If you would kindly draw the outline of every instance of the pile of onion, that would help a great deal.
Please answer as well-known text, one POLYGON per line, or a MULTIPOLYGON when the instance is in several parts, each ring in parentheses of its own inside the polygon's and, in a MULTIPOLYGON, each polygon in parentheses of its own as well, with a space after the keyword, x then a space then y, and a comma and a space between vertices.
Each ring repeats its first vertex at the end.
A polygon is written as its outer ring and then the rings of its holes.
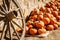
MULTIPOLYGON (((31 11, 29 18, 28 16, 28 21, 26 23, 26 34, 34 35, 38 35, 46 33, 48 31, 54 30, 58 28, 60 25, 60 11, 59 13, 60 9, 60 1, 56 0, 53 2, 46 3, 46 5, 42 7, 38 8, 35 8, 35 9, 31 11)), ((20 30, 21 32, 20 28, 19 30, 16 31, 19 31, 20 30)))

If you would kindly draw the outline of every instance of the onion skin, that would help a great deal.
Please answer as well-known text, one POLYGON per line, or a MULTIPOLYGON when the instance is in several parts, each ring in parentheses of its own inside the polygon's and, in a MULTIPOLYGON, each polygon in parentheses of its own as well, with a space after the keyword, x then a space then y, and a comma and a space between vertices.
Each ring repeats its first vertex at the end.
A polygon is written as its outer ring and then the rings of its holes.
POLYGON ((50 3, 46 3, 46 7, 50 7, 50 3))
POLYGON ((44 24, 49 24, 50 23, 50 19, 48 18, 44 18, 43 20, 44 24))
POLYGON ((31 35, 33 35, 37 34, 37 29, 31 28, 29 31, 31 35))
POLYGON ((43 15, 38 15, 37 18, 37 20, 42 20, 43 19, 43 15))
POLYGON ((46 16, 50 19, 55 16, 51 15, 53 14, 48 13, 46 13, 46 16))
POLYGON ((60 20, 60 16, 57 16, 56 19, 59 20, 60 20))
POLYGON ((48 30, 53 30, 54 28, 54 26, 53 25, 49 25, 45 28, 48 30))
POLYGON ((33 22, 34 21, 29 21, 31 20, 27 21, 26 25, 28 26, 32 24, 33 22))
POLYGON ((44 26, 42 27, 46 29, 46 26, 44 26))
POLYGON ((30 16, 37 15, 39 14, 39 9, 35 8, 33 11, 32 10, 30 15, 32 15, 30 16))
POLYGON ((51 13, 51 9, 50 8, 46 8, 46 13, 51 13))
POLYGON ((51 13, 53 11, 52 7, 51 9, 50 7, 51 13))
POLYGON ((29 28, 33 28, 33 25, 28 25, 30 26, 26 26, 29 28))
POLYGON ((19 28, 17 28, 16 31, 20 33, 21 32, 23 31, 19 28))
POLYGON ((55 11, 58 11, 56 6, 52 5, 51 4, 51 8, 55 11))
POLYGON ((50 2, 51 5, 55 5, 54 2, 50 2))
POLYGON ((35 27, 39 28, 38 29, 43 27, 44 26, 44 22, 42 21, 38 22, 35 22, 35 27))
POLYGON ((29 27, 26 26, 26 33, 25 31, 26 34, 29 33, 29 27))
POLYGON ((55 24, 57 21, 56 20, 52 18, 50 21, 50 24, 55 24))
POLYGON ((46 33, 46 29, 38 29, 38 34, 42 34, 46 33))
POLYGON ((53 25, 55 30, 56 29, 58 28, 58 25, 56 24, 53 25))
POLYGON ((39 15, 43 15, 44 13, 40 11, 39 14, 39 15))
POLYGON ((39 10, 43 12, 45 11, 45 7, 40 7, 40 9, 39 10))
POLYGON ((30 16, 29 20, 30 19, 36 20, 37 19, 37 15, 33 15, 35 16, 30 16))
POLYGON ((58 16, 58 12, 57 11, 53 11, 52 13, 55 17, 58 16))
POLYGON ((58 26, 60 26, 60 22, 57 22, 58 26))

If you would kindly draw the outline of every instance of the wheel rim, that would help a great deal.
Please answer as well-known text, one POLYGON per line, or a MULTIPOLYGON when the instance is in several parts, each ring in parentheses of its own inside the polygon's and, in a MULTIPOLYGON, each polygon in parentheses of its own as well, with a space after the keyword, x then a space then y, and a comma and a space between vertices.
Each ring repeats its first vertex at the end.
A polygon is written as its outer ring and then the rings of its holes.
POLYGON ((0 5, 0 21, 3 21, 4 25, 3 25, 3 29, 2 29, 3 30, 1 35, 1 40, 2 40, 3 37, 5 33, 5 37, 7 35, 7 31, 9 33, 9 38, 10 38, 10 40, 12 40, 12 33, 11 33, 11 27, 14 31, 16 33, 16 36, 17 36, 18 40, 22 40, 25 34, 25 20, 23 16, 23 11, 22 11, 21 7, 17 1, 17 0, 2 0, 3 4, 2 5, 0 5), (19 34, 15 31, 15 26, 18 27, 23 30, 21 37, 19 36, 19 34), (21 22, 17 24, 17 22, 21 22), (14 6, 12 5, 13 2, 14 6), (15 8, 12 7, 16 6, 15 8), (18 21, 16 22, 16 21, 18 21), (20 25, 20 24, 22 24, 20 25), (16 25, 14 26, 14 25, 16 25), (4 31, 5 30, 5 31, 4 31))

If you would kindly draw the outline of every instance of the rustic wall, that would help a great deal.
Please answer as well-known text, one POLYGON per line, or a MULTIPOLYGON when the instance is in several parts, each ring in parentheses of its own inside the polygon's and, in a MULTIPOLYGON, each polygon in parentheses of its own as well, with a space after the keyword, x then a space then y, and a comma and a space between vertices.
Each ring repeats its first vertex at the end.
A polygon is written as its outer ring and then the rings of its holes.
POLYGON ((31 11, 35 8, 42 6, 46 5, 44 4, 50 1, 55 1, 53 0, 18 0, 18 1, 20 4, 24 12, 25 17, 30 14, 31 11))

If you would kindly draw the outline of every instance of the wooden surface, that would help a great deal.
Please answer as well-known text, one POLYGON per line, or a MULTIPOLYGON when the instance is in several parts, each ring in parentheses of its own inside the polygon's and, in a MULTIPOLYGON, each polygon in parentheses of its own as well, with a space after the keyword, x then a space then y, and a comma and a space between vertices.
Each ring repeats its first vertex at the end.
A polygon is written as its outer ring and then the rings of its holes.
POLYGON ((47 37, 42 38, 34 37, 26 37, 25 40, 60 40, 60 28, 51 32, 50 33, 47 37))

